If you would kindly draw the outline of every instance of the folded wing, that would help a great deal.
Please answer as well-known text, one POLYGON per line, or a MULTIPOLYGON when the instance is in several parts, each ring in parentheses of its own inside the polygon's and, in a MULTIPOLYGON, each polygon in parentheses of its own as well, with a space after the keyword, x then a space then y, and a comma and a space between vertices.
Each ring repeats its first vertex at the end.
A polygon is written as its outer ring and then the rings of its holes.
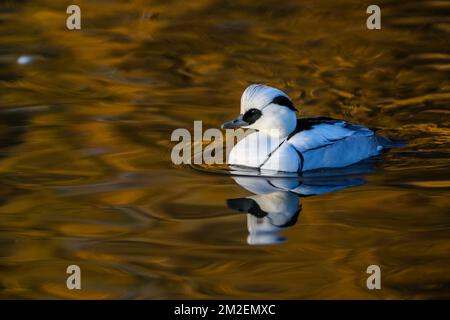
POLYGON ((379 153, 382 148, 379 144, 374 131, 366 127, 352 124, 345 121, 326 118, 307 118, 298 120, 296 131, 292 133, 288 141, 303 157, 303 166, 302 171, 311 170, 318 168, 336 167, 347 166, 379 153))

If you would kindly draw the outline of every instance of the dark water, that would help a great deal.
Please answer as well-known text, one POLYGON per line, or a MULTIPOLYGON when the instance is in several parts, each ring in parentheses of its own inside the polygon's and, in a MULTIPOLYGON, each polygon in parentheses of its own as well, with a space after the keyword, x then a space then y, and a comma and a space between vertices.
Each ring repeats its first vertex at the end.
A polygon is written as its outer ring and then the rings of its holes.
POLYGON ((365 1, 138 1, 78 1, 82 11, 82 31, 68 31, 65 27, 67 1, 0 1, 0 298, 355 298, 450 298, 450 218, 449 214, 450 94, 450 1, 377 1, 382 10, 382 30, 367 31, 365 1), (202 120, 205 128, 216 127, 237 114, 242 90, 255 81, 279 87, 292 97, 302 116, 331 116, 378 128, 381 135, 409 141, 406 147, 393 150, 370 165, 373 172, 352 178, 366 181, 341 190, 299 199, 302 209, 296 224, 273 234, 278 245, 250 245, 246 214, 229 209, 225 200, 252 195, 229 176, 205 167, 174 166, 170 159, 172 131, 177 128, 193 128, 193 120, 202 120), (82 291, 71 291, 66 288, 66 267, 74 263, 82 268, 82 291), (366 266, 378 264, 382 271, 382 290, 369 291, 366 287, 366 266))

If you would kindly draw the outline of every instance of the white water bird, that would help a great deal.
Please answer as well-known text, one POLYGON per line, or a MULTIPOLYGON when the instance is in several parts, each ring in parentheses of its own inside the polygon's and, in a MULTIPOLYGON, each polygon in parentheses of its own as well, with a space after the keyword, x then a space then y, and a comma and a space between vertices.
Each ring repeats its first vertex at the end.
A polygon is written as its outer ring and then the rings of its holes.
POLYGON ((260 84, 251 84, 243 93, 241 99, 241 114, 235 119, 222 125, 223 129, 240 128, 257 130, 241 140, 234 146, 229 155, 228 165, 256 168, 263 172, 269 171, 296 172, 301 172, 315 169, 345 167, 381 153, 387 146, 388 139, 376 135, 375 131, 364 126, 352 124, 346 121, 323 117, 297 119, 295 107, 288 95, 278 89, 260 84))

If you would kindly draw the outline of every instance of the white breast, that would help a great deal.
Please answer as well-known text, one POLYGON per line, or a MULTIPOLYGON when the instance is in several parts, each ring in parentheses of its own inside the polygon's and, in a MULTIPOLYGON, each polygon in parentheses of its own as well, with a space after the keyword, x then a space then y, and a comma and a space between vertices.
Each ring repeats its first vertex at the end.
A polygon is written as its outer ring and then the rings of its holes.
POLYGON ((267 159, 269 154, 281 143, 280 139, 271 138, 271 137, 261 132, 254 132, 249 135, 240 141, 234 146, 229 155, 228 163, 232 165, 238 165, 252 167, 260 167, 267 159))
POLYGON ((235 165, 260 168, 262 170, 275 171, 296 172, 300 164, 300 159, 294 147, 282 139, 270 136, 260 132, 255 132, 238 142, 229 155, 228 163, 231 165, 235 165))

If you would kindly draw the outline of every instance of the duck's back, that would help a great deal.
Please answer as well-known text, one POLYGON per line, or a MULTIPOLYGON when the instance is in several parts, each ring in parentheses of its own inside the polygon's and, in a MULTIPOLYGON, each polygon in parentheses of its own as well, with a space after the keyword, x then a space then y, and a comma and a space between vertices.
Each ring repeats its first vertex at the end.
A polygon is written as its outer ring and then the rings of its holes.
POLYGON ((323 118, 312 118, 298 119, 297 128, 288 138, 288 142, 298 153, 302 163, 301 167, 299 171, 304 171, 322 168, 331 168, 347 166, 380 153, 383 148, 380 144, 377 136, 374 131, 366 127, 352 124, 345 121, 321 117, 323 118))

